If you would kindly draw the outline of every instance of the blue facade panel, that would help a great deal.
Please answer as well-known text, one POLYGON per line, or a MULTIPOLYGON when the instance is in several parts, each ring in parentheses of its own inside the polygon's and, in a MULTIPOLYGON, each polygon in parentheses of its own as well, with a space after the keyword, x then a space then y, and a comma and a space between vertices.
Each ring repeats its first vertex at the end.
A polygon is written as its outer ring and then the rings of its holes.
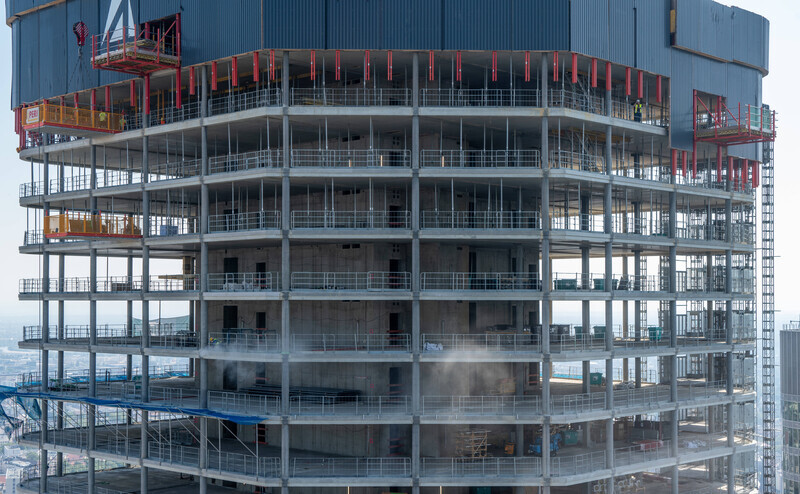
POLYGON ((677 27, 676 44, 689 50, 727 61, 732 60, 733 24, 733 10, 723 5, 715 3, 711 0, 678 0, 677 7, 677 27))
POLYGON ((532 1, 517 1, 513 3, 512 14, 512 39, 511 50, 565 50, 569 48, 570 34, 570 11, 568 2, 561 0, 534 0, 532 1))
POLYGON ((742 63, 768 70, 769 66, 768 54, 769 50, 769 21, 751 12, 733 6, 733 60, 742 63))
POLYGON ((638 31, 637 19, 635 13, 634 4, 634 0, 610 0, 609 5, 609 37, 610 59, 627 66, 634 66, 636 62, 636 35, 638 31))
MULTIPOLYGON (((383 48, 390 49, 441 49, 442 1, 418 0, 383 0, 382 13, 382 30, 383 48)), ((336 48, 330 45, 331 49, 336 48)))
POLYGON ((609 16, 608 3, 594 0, 571 0, 570 23, 571 28, 570 37, 570 50, 579 53, 605 60, 610 59, 609 36, 609 29, 597 29, 597 26, 609 26, 609 16))
POLYGON ((381 33, 383 25, 383 17, 382 0, 327 0, 326 37, 326 47, 341 49, 365 49, 370 46, 376 49, 383 49, 381 33))
POLYGON ((52 44, 39 44, 39 53, 38 60, 40 73, 46 72, 49 76, 40 78, 39 92, 43 95, 63 94, 65 92, 68 73, 68 68, 65 64, 67 48, 77 51, 76 38, 69 39, 66 33, 72 34, 71 30, 64 29, 66 22, 66 3, 40 11, 39 16, 39 25, 40 31, 48 26, 59 26, 49 34, 52 44))
POLYGON ((670 46, 669 18, 670 0, 636 0, 635 7, 636 11, 636 55, 635 66, 648 72, 665 75, 670 73, 670 58, 672 50, 670 46))
POLYGON ((326 35, 326 0, 294 0, 290 2, 279 0, 264 0, 263 15, 264 37, 263 48, 270 49, 319 49, 325 47, 326 35))
POLYGON ((510 48, 513 35, 509 28, 511 24, 512 0, 496 0, 492 2, 488 2, 481 0, 442 0, 442 50, 502 50, 510 48))

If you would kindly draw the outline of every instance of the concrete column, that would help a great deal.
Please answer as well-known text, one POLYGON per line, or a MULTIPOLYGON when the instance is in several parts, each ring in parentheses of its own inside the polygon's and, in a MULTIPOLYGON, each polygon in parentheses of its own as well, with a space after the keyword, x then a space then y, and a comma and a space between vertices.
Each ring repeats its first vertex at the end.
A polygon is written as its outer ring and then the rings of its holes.
MULTIPOLYGON (((42 262, 42 276, 41 335, 43 344, 48 341, 49 333, 49 298, 48 294, 50 281, 50 255, 47 249, 48 239, 43 237, 42 262)), ((41 430, 39 443, 40 455, 39 463, 40 467, 40 481, 39 488, 41 493, 47 492, 48 468, 48 452, 45 446, 48 439, 49 422, 48 418, 49 410, 49 401, 43 398, 41 405, 40 430, 41 430)), ((49 153, 43 152, 43 193, 42 207, 44 216, 49 215, 49 153)), ((49 352, 43 348, 41 352, 41 361, 40 365, 41 379, 40 389, 42 393, 48 393, 49 359, 49 352)), ((42 141, 47 142, 48 135, 44 133, 42 141)), ((59 291, 64 287, 59 286, 59 291)))
MULTIPOLYGON (((604 232, 609 236, 609 240, 605 244, 605 289, 609 292, 609 296, 613 298, 613 244, 611 240, 613 236, 612 211, 612 186, 609 182, 604 189, 604 232)), ((606 350, 613 355, 614 345, 613 320, 613 299, 609 298, 605 303, 605 340, 606 350)), ((612 412, 612 417, 606 421, 606 467, 613 470, 614 466, 614 421, 612 412)), ((613 358, 606 358, 606 400, 608 409, 613 410, 614 405, 613 382, 613 358)), ((610 125, 605 128, 605 172, 612 180, 612 130, 610 125)), ((607 95, 610 113, 610 91, 607 95)), ((613 490, 613 484, 609 490, 613 490)))
MULTIPOLYGON (((65 304, 63 300, 59 300, 57 307, 57 339, 62 342, 64 335, 64 314, 65 304)), ((59 290, 64 286, 65 270, 65 254, 59 254, 58 282, 59 290)), ((64 351, 57 351, 57 379, 60 383, 64 377, 64 351)), ((57 401, 56 418, 56 422, 55 426, 57 430, 63 430, 63 415, 64 401, 57 401)), ((59 452, 56 455, 56 476, 63 476, 63 453, 59 452)), ((63 186, 63 180, 59 183, 63 186)), ((42 337, 45 338, 44 331, 42 337)), ((63 170, 63 162, 61 166, 63 170)), ((64 177, 62 172, 61 177, 64 177)))
MULTIPOLYGON (((634 336, 637 341, 641 338, 641 327, 647 323, 641 320, 641 312, 642 304, 647 302, 637 299, 634 304, 634 336)), ((643 274, 641 270, 641 250, 634 250, 634 283, 641 283, 643 274)), ((635 387, 640 389, 642 380, 641 369, 641 358, 636 356, 634 365, 635 365, 634 373, 635 387)))
MULTIPOLYGON (((150 259, 148 243, 150 232, 150 202, 147 187, 149 180, 149 136, 144 136, 142 142, 142 179, 143 183, 142 198, 142 217, 142 291, 141 314, 142 323, 140 349, 142 353, 141 362, 141 381, 142 385, 141 398, 143 402, 149 401, 149 357, 144 353, 149 346, 149 300, 147 299, 149 290, 149 263, 150 259)), ((148 455, 148 412, 142 409, 140 429, 141 442, 140 459, 146 459, 148 455)), ((148 490, 148 467, 142 466, 140 470, 140 484, 141 494, 146 494, 148 490)), ((143 122, 147 121, 143 114, 143 122)))
MULTIPOLYGON (((677 347, 677 303, 675 298, 677 293, 677 251, 676 246, 677 222, 677 194, 673 189, 669 196, 669 237, 672 243, 669 248, 669 286, 670 290, 669 313, 670 348, 676 351, 677 347)), ((676 408, 671 413, 671 456, 678 456, 678 422, 677 403, 678 399, 677 376, 677 354, 672 354, 670 358, 670 383, 671 399, 676 408)), ((678 494, 678 466, 673 466, 672 471, 672 478, 671 489, 673 494, 678 494)))
POLYGON ((290 67, 289 52, 283 52, 282 77, 281 81, 282 89, 283 115, 282 120, 283 170, 281 195, 282 213, 282 261, 281 268, 282 314, 282 351, 281 380, 282 386, 281 401, 282 411, 281 440, 281 462, 282 494, 288 494, 289 466, 289 437, 290 431, 288 422, 289 402, 290 368, 289 362, 290 326, 290 305, 289 301, 290 279, 290 244, 289 240, 290 222, 290 185, 289 174, 291 162, 290 124, 288 115, 290 87, 290 67))
MULTIPOLYGON (((133 314, 133 299, 126 300, 126 333, 128 337, 133 337, 134 333, 133 314)), ((133 361, 132 354, 126 354, 126 380, 129 381, 132 379, 132 375, 133 361)), ((129 283, 131 283, 133 278, 133 256, 128 256, 126 260, 127 262, 127 269, 126 274, 129 283)))
POLYGON ((541 491, 545 494, 550 494, 550 477, 551 473, 549 444, 550 438, 550 382, 552 367, 552 363, 550 351, 550 331, 551 317, 550 294, 552 290, 550 252, 549 181, 549 112, 547 108, 548 102, 548 65, 547 54, 542 54, 540 67, 542 104, 544 108, 541 131, 541 163, 542 169, 541 198, 541 222, 542 232, 541 255, 541 266, 540 271, 542 283, 541 337, 542 359, 542 409, 544 417, 542 441, 542 471, 544 485, 541 491))
MULTIPOLYGON (((198 367, 200 398, 200 408, 208 408, 208 360, 204 358, 203 350, 208 346, 209 337, 208 316, 208 303, 204 295, 208 289, 209 258, 207 241, 205 236, 208 232, 209 200, 208 185, 205 180, 208 173, 209 154, 208 149, 208 129, 204 119, 201 128, 201 179, 200 216, 200 241, 201 245, 199 262, 200 292, 198 325, 200 356, 198 360, 198 367)), ((208 417, 200 417, 200 436, 199 461, 202 469, 208 464, 208 442, 207 438, 208 422, 208 417)), ((201 117, 206 118, 208 107, 208 91, 207 66, 203 65, 200 69, 201 95, 201 117)), ((200 494, 206 494, 209 480, 204 475, 198 478, 200 494)))
POLYGON ((419 123, 419 54, 414 52, 412 66, 412 148, 411 152, 412 166, 411 202, 412 234, 412 333, 411 337, 412 349, 412 456, 412 494, 419 494, 420 458, 420 427, 421 403, 420 391, 421 387, 420 354, 421 337, 420 292, 420 243, 419 238, 420 226, 419 222, 420 210, 419 162, 420 146, 419 123))
MULTIPOLYGON (((97 277, 97 251, 93 245, 94 241, 90 241, 90 245, 89 322, 89 386, 88 393, 90 397, 96 397, 96 383, 97 379, 96 368, 97 322, 97 303, 96 299, 97 277)), ((92 455, 95 447, 96 407, 88 404, 88 442, 87 481, 89 493, 94 493, 96 488, 95 483, 95 461, 92 455)), ((98 214, 97 199, 94 194, 97 184, 97 147, 93 144, 90 149, 90 185, 89 196, 91 214, 98 214)))

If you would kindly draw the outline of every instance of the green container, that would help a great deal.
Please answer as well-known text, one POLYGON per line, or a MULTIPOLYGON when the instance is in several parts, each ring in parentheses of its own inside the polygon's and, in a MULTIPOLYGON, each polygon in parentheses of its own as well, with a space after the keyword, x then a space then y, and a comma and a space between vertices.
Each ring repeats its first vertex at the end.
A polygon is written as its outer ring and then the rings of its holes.
POLYGON ((559 279, 554 281, 554 290, 577 290, 577 280, 573 279, 559 279))
POLYGON ((598 386, 602 385, 603 377, 602 373, 590 373, 590 384, 598 386))
POLYGON ((584 335, 583 328, 581 325, 577 325, 575 326, 574 327, 575 331, 575 335, 578 336, 578 337, 584 335))
POLYGON ((577 445, 578 441, 578 431, 571 430, 563 431, 564 441, 564 446, 570 446, 577 445))
POLYGON ((649 337, 650 341, 660 341, 662 340, 663 332, 663 327, 652 326, 648 328, 649 337))
POLYGON ((593 326, 594 333, 594 337, 597 339, 604 339, 605 337, 606 329, 605 325, 599 325, 597 326, 593 326))

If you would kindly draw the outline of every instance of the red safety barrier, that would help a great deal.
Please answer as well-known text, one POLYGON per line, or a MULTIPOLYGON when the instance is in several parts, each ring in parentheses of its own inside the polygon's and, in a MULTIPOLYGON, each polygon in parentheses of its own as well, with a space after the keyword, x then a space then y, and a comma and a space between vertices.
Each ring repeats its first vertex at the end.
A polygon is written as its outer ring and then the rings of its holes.
POLYGON ((607 91, 611 91, 613 89, 612 84, 612 65, 610 62, 606 62, 606 89, 607 91))
POLYGON ((260 67, 259 52, 253 52, 253 82, 260 82, 260 67))
POLYGON ((578 80, 578 69, 577 65, 578 61, 578 57, 577 53, 572 53, 571 58, 571 83, 576 84, 578 80))
POLYGON ((211 87, 212 91, 216 91, 218 86, 217 83, 217 62, 213 60, 212 64, 211 75, 211 87))
POLYGON ((180 66, 175 69, 176 73, 176 86, 175 88, 176 94, 175 103, 176 101, 175 107, 179 110, 182 106, 182 72, 180 66))
POLYGON ((234 87, 238 87, 238 58, 234 56, 233 58, 232 56, 231 74, 232 80, 232 86, 234 87))
POLYGON ((631 95, 631 69, 630 67, 626 67, 625 72, 625 87, 626 95, 629 96, 631 95))
POLYGON ((196 93, 196 84, 195 67, 190 67, 189 72, 189 95, 193 97, 196 93))
POLYGON ((591 70, 592 74, 591 77, 591 87, 596 89, 597 85, 597 80, 598 80, 597 76, 598 66, 597 59, 593 58, 591 62, 591 70))
POLYGON ((741 160, 741 175, 740 180, 741 190, 743 191, 745 190, 745 186, 748 182, 748 160, 741 160))

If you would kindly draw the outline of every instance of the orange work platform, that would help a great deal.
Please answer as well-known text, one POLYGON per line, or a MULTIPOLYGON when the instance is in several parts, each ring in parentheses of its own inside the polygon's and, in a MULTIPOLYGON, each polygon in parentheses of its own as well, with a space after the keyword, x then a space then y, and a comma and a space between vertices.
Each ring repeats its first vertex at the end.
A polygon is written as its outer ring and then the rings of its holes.
POLYGON ((108 238, 142 238, 138 218, 131 216, 124 216, 105 214, 73 213, 46 216, 44 223, 44 237, 49 238, 103 237, 108 238))
POLYGON ((110 112, 102 110, 93 110, 85 108, 78 108, 46 103, 23 107, 22 114, 22 127, 27 131, 33 131, 43 133, 69 135, 84 137, 120 132, 125 129, 126 119, 123 114, 110 112))

